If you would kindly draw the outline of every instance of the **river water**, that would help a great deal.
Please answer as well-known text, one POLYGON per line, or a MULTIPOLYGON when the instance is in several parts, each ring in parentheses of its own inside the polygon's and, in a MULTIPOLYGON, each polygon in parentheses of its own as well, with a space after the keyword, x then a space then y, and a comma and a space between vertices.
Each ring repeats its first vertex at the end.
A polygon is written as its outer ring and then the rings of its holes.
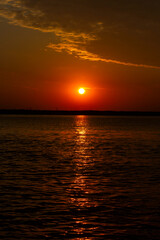
POLYGON ((10 240, 15 239, 21 240, 26 239, 58 239, 91 240, 97 239, 118 240, 147 240, 160 239, 160 117, 82 116, 32 116, 0 115, 0 174, 1 178, 0 185, 0 239, 10 240))

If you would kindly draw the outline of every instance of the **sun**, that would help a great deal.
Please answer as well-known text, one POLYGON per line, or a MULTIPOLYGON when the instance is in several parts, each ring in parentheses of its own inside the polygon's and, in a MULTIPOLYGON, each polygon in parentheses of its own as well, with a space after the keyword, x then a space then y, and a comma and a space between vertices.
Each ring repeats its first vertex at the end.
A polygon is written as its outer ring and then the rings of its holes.
POLYGON ((85 93, 85 89, 83 88, 79 88, 78 91, 79 94, 84 94, 85 93))

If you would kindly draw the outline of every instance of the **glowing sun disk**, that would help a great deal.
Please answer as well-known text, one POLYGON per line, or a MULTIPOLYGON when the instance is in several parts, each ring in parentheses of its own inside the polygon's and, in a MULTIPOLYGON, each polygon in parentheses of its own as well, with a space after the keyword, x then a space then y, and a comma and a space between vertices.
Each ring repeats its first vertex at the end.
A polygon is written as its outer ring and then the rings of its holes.
POLYGON ((83 88, 81 88, 78 90, 79 94, 84 94, 85 93, 85 89, 83 88))

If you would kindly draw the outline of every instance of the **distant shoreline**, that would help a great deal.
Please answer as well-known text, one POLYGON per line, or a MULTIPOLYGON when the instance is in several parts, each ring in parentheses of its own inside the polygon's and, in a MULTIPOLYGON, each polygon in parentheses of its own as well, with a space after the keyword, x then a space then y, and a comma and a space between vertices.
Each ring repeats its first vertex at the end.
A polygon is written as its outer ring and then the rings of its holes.
POLYGON ((80 110, 76 111, 76 110, 71 111, 63 110, 34 110, 16 109, 0 109, 0 113, 1 115, 4 114, 11 115, 9 114, 22 115, 87 115, 112 116, 160 116, 160 112, 156 112, 138 111, 107 111, 89 110, 80 110))

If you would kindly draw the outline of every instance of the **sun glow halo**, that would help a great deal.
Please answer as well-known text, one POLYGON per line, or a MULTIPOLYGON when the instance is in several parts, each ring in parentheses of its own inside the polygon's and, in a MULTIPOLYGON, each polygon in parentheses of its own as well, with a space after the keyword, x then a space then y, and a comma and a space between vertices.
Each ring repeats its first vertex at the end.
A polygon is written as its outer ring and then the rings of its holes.
POLYGON ((78 91, 78 93, 82 95, 83 94, 85 93, 85 89, 83 88, 79 88, 78 91))

